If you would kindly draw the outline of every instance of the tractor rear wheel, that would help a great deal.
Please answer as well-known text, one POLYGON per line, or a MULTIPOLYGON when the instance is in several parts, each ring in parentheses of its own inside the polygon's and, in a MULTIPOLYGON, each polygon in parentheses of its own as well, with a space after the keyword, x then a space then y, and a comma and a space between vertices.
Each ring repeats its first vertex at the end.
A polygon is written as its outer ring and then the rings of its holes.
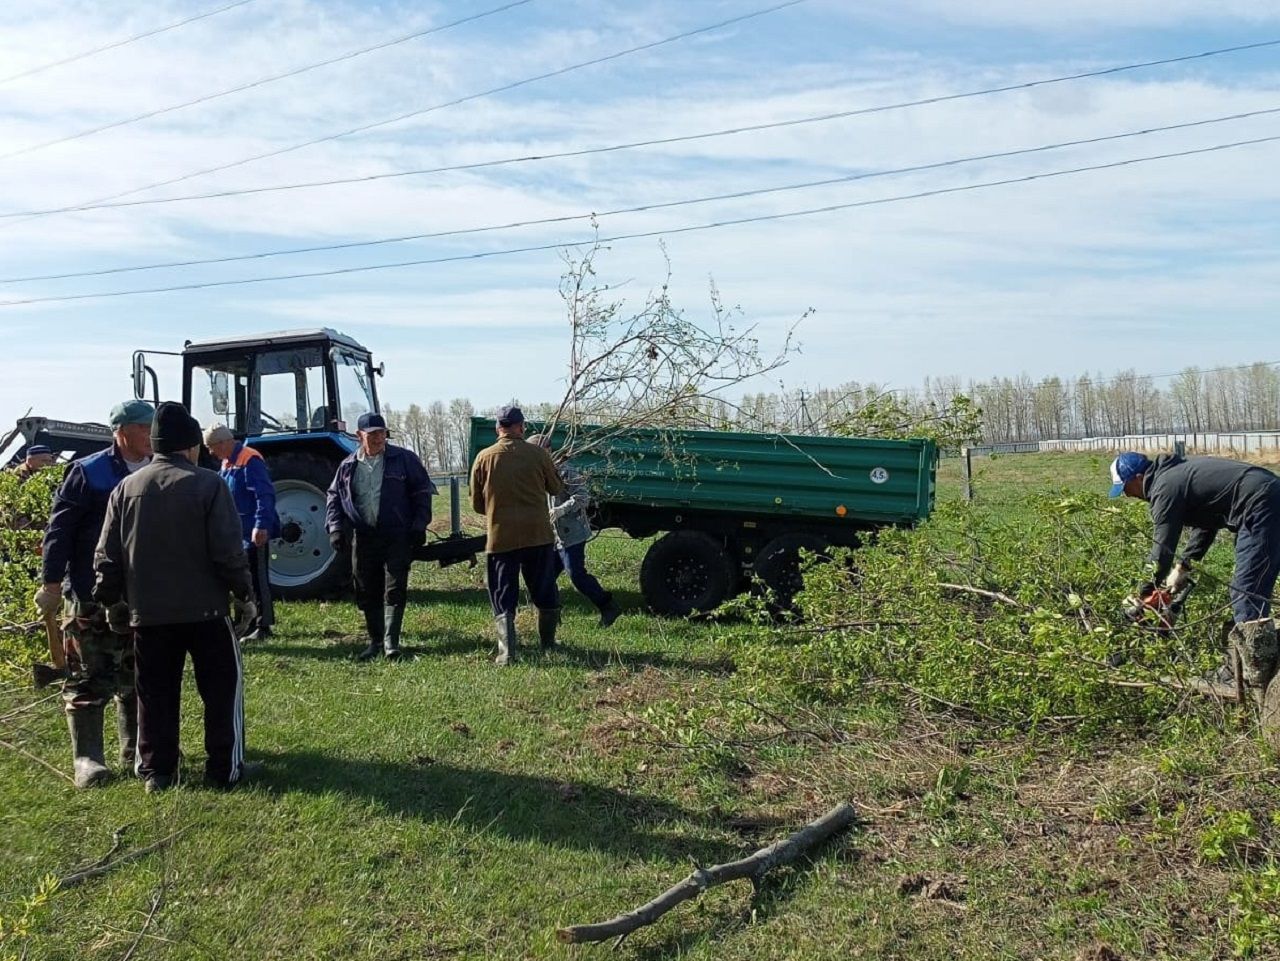
POLYGON ((345 590, 349 579, 349 564, 334 553, 325 528, 326 492, 336 470, 337 462, 310 454, 282 453, 269 456, 268 465, 276 491, 276 505, 281 524, 281 536, 270 542, 270 579, 273 595, 284 600, 298 600, 327 598, 339 595, 345 590))

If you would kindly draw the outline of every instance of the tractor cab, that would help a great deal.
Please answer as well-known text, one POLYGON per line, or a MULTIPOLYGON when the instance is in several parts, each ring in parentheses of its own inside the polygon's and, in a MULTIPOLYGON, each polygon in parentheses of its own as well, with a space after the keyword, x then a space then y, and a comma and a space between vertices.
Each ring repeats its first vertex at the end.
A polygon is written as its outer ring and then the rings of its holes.
MULTIPOLYGON (((331 434, 354 435, 355 422, 362 413, 378 410, 375 373, 370 352, 349 336, 327 328, 186 343, 181 354, 183 365, 183 402, 202 425, 225 424, 240 438, 283 439, 331 434)), ((145 399, 148 375, 158 401, 154 372, 147 366, 144 352, 134 353, 134 395, 145 399)))

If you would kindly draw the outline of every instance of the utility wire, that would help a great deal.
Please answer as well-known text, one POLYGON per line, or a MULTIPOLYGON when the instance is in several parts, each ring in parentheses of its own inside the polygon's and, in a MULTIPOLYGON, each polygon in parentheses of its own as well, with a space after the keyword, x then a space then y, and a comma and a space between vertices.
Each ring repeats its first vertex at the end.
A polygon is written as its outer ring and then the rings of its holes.
POLYGON ((62 66, 166 32, 197 21, 205 19, 238 7, 246 5, 255 0, 237 0, 221 7, 157 28, 58 60, 41 65, 0 79, 1 85, 58 67, 62 66))
POLYGON ((224 190, 179 196, 118 201, 121 197, 177 182, 171 181, 142 187, 98 201, 60 207, 0 213, 0 219, 35 217, 62 213, 216 199, 272 192, 372 182, 394 178, 479 169, 521 163, 595 155, 644 147, 668 145, 829 121, 949 101, 983 96, 1228 54, 1280 44, 1279 39, 1241 46, 1222 48, 1171 58, 1114 66, 1095 71, 1041 79, 1018 84, 987 88, 930 98, 892 103, 785 120, 728 128, 715 131, 549 153, 528 155, 462 164, 332 179, 224 190))
POLYGON ((534 0, 513 0, 506 4, 444 24, 412 33, 323 60, 305 65, 286 72, 263 78, 220 91, 104 124, 51 140, 17 149, 0 155, 0 161, 32 153, 53 146, 73 141, 201 104, 349 60, 485 18, 530 3, 534 0))
POLYGON ((552 250, 588 244, 605 244, 630 240, 670 236, 726 227, 794 219, 822 214, 1029 182, 1134 165, 1147 162, 1206 154, 1247 146, 1280 141, 1280 134, 1203 147, 957 186, 770 214, 743 217, 678 227, 551 243, 449 256, 268 276, 196 282, 173 286, 38 297, 0 301, 0 308, 47 303, 102 299, 344 275, 391 269, 478 260, 501 256, 552 250))
POLYGON ((659 202, 596 212, 519 221, 498 224, 294 248, 280 249, 228 256, 115 267, 95 270, 0 278, 0 285, 91 277, 142 271, 211 265, 276 257, 343 250, 585 220, 807 189, 891 176, 941 169, 977 162, 1029 155, 1078 146, 1090 145, 1280 113, 1280 106, 1235 114, 1088 138, 970 156, 922 164, 872 171, 791 184, 751 189, 675 201, 659 202))
POLYGON ((89 201, 88 204, 96 204, 167 186, 279 156, 319 144, 329 142, 458 105, 520 88, 541 81, 645 51, 737 24, 807 2, 807 0, 788 0, 780 3, 698 28, 573 64, 561 68, 378 121, 372 122, 263 153, 195 171, 181 176, 160 181, 89 201))

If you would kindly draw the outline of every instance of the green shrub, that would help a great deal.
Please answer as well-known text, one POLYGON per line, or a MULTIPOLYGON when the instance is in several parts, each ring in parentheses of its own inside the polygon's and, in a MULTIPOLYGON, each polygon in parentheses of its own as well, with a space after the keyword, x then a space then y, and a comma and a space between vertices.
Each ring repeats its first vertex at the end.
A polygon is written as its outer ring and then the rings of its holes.
POLYGON ((39 617, 31 599, 40 582, 40 548, 54 493, 61 479, 62 469, 52 468, 41 472, 24 482, 12 472, 0 472, 0 670, 11 672, 21 670, 45 651, 43 635, 25 633, 13 629, 39 617))
POLYGON ((735 655, 744 678, 764 691, 781 686, 789 696, 836 703, 914 697, 934 707, 960 709, 1001 726, 1033 728, 1047 721, 1093 729, 1148 720, 1166 711, 1178 699, 1161 678, 1203 671, 1221 648, 1220 632, 1225 602, 1223 555, 1212 554, 1178 628, 1169 638, 1128 623, 1120 613, 1124 597, 1136 588, 1150 543, 1150 525, 1144 505, 1097 496, 1034 495, 992 511, 957 503, 941 504, 930 521, 913 530, 884 530, 869 546, 811 566, 797 604, 802 620, 746 639, 735 655), (1108 657, 1123 654, 1123 666, 1108 667, 1108 657))
POLYGON ((1261 956, 1260 949, 1273 949, 1280 941, 1280 866, 1273 863, 1259 871, 1246 873, 1242 876, 1229 897, 1235 910, 1229 925, 1229 934, 1234 953, 1242 957, 1261 956))

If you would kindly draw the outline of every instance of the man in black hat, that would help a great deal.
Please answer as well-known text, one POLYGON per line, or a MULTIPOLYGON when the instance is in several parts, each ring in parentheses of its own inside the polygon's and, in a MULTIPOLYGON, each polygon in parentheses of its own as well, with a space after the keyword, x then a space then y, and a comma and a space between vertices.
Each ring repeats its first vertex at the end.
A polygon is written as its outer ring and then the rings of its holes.
POLYGON ((478 454, 471 471, 470 486, 473 509, 487 518, 487 583, 498 639, 497 665, 508 665, 518 658, 518 643, 515 624, 521 575, 538 612, 538 629, 541 648, 554 648, 560 615, 554 533, 547 508, 547 497, 562 495, 565 488, 547 449, 525 441, 525 419, 519 407, 507 406, 500 411, 496 422, 498 441, 478 454))
POLYGON ((191 654, 197 687, 203 702, 207 781, 221 788, 235 787, 244 773, 243 679, 235 621, 243 627, 255 617, 247 558, 241 543, 240 521, 232 496, 218 474, 196 466, 202 441, 199 425, 180 403, 164 403, 157 409, 151 430, 155 461, 120 483, 109 499, 106 518, 95 555, 94 599, 108 608, 113 625, 134 631, 139 723, 139 770, 149 793, 171 787, 177 775, 182 674, 187 653, 191 654))
POLYGON ((420 459, 407 449, 389 444, 386 420, 378 413, 365 413, 358 420, 359 447, 341 463, 328 490, 326 526, 335 552, 352 548, 356 603, 363 613, 369 637, 367 648, 357 656, 364 662, 382 654, 391 659, 400 657, 400 636, 405 610, 408 576, 414 549, 423 545, 432 515, 432 497, 437 491, 420 459))

